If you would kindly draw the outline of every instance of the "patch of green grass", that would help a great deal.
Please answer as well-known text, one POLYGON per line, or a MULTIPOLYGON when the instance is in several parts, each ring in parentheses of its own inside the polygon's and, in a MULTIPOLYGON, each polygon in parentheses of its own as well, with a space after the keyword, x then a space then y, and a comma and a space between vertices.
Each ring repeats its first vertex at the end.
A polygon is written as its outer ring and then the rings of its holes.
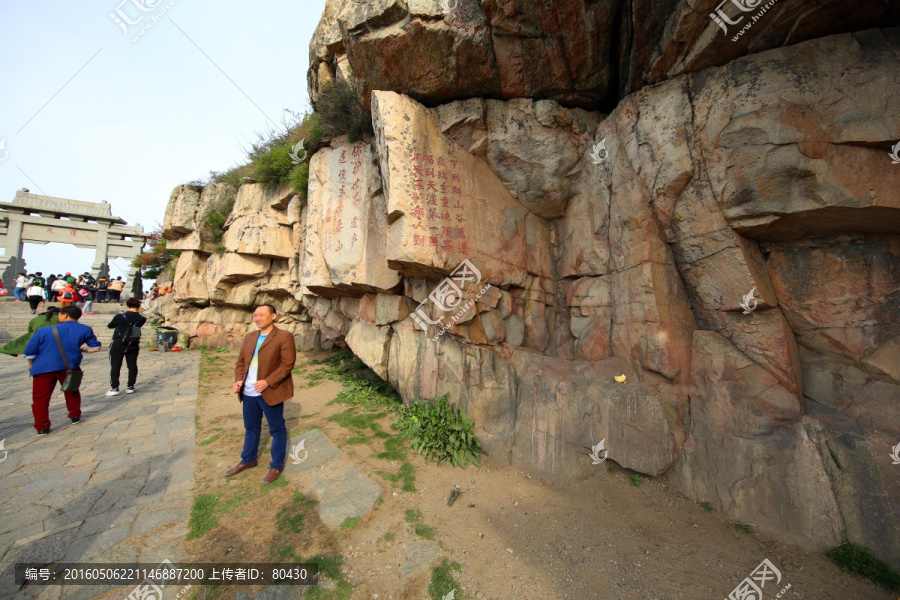
POLYGON ((643 482, 643 481, 640 475, 634 472, 631 476, 631 485, 637 487, 639 487, 643 482))
POLYGON ((417 523, 422 521, 423 515, 419 509, 407 509, 405 512, 405 521, 409 523, 417 523))
POLYGON ((189 531, 185 539, 193 539, 201 537, 213 529, 217 526, 217 520, 215 514, 217 508, 219 504, 219 494, 200 494, 194 498, 188 523, 189 531))
POLYGON ((373 457, 393 461, 402 460, 406 460, 405 438, 401 436, 397 436, 386 440, 384 444, 385 448, 384 452, 375 453, 373 457))
POLYGON ((415 482, 415 468, 410 462, 404 462, 397 474, 392 474, 379 470, 375 472, 386 480, 395 483, 402 481, 402 489, 403 491, 412 493, 416 491, 415 482))
POLYGON ((434 528, 421 523, 419 523, 414 526, 414 530, 416 534, 425 539, 431 541, 436 537, 436 531, 434 528))
POLYGON ((393 532, 388 532, 384 534, 382 539, 387 542, 391 542, 393 541, 395 537, 395 533, 393 532))
POLYGON ((235 509, 249 503, 253 498, 253 488, 249 482, 245 482, 239 487, 235 489, 233 494, 220 503, 216 512, 227 514, 231 512, 235 509))
POLYGON ((385 432, 376 421, 388 415, 388 412, 369 413, 361 412, 357 407, 351 407, 340 413, 328 417, 328 420, 336 423, 346 428, 356 430, 357 434, 356 438, 362 438, 361 440, 352 438, 348 443, 364 443, 372 439, 378 438, 389 439, 392 437, 389 433, 385 432), (367 430, 373 432, 369 435, 363 435, 367 430))
POLYGON ((405 512, 405 518, 406 522, 412 524, 416 534, 428 540, 433 540, 436 535, 436 529, 426 525, 422 522, 423 516, 419 509, 407 509, 405 512))
POLYGON ((276 517, 276 523, 278 530, 283 532, 288 531, 295 534, 300 533, 308 511, 315 506, 315 501, 309 500, 301 493, 295 490, 290 504, 282 507, 279 511, 276 517))
POLYGON ((335 583, 335 587, 332 591, 320 586, 310 586, 304 597, 308 600, 349 600, 352 594, 353 586, 347 580, 342 571, 343 556, 332 556, 316 555, 301 562, 317 563, 320 573, 335 583))
POLYGON ((745 523, 734 523, 734 527, 740 531, 749 534, 753 533, 752 525, 745 523))
POLYGON ((894 569, 887 563, 878 558, 870 548, 854 543, 846 543, 830 550, 827 554, 829 558, 844 570, 869 580, 878 585, 892 592, 900 592, 900 573, 894 569))
POLYGON ((217 440, 219 436, 218 434, 214 434, 213 436, 202 441, 198 443, 198 446, 204 446, 209 444, 217 440))
POLYGON ((701 502, 701 506, 705 511, 709 512, 713 512, 714 510, 710 502, 703 502, 702 504, 701 502))
POLYGON ((284 477, 280 477, 279 479, 272 483, 264 486, 263 485, 261 489, 263 494, 268 494, 271 490, 276 489, 281 489, 287 487, 287 481, 284 477))
POLYGON ((375 504, 376 506, 380 506, 383 504, 384 500, 384 498, 380 496, 376 499, 375 504))
POLYGON ((406 462, 400 467, 399 474, 403 482, 402 489, 403 491, 412 493, 416 491, 415 482, 415 468, 410 462, 406 462))
POLYGON ((459 593, 460 587, 458 583, 453 576, 452 571, 461 571, 461 567, 459 563, 455 562, 450 563, 445 557, 439 565, 433 567, 431 581, 428 590, 429 595, 432 600, 440 600, 454 590, 458 591, 454 595, 455 600, 463 600, 463 596, 459 593))
POLYGON ((216 348, 215 352, 219 353, 223 353, 228 352, 228 349, 225 347, 224 346, 216 348))
POLYGON ((340 529, 344 530, 348 529, 352 529, 356 527, 360 521, 360 517, 348 517, 340 524, 340 529))

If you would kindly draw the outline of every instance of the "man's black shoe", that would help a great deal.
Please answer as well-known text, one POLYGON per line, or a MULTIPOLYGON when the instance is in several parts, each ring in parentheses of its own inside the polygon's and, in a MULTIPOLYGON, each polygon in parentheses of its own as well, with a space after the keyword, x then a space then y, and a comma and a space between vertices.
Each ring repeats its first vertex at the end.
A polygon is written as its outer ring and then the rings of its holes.
POLYGON ((81 417, 76 417, 71 419, 71 422, 74 424, 80 423, 81 419, 81 417))
POLYGON ((48 435, 50 432, 50 428, 46 428, 48 429, 41 430, 37 432, 37 435, 48 435))

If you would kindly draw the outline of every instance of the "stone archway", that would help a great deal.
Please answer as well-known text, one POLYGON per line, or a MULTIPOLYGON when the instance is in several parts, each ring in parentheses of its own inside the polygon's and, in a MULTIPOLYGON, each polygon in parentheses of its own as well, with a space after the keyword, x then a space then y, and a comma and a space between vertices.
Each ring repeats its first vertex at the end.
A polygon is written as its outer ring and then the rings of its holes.
MULTIPOLYGON (((98 203, 43 196, 19 190, 12 202, 0 202, 0 245, 5 246, 5 255, 0 256, 0 274, 5 287, 10 288, 14 285, 15 275, 25 267, 23 253, 24 243, 46 244, 51 243, 67 243, 79 247, 95 249, 95 259, 91 269, 92 275, 109 274, 109 259, 124 258, 130 262, 140 253, 149 236, 140 225, 130 226, 122 219, 113 215, 109 204, 105 201, 98 203)), ((128 273, 129 282, 137 280, 138 269, 130 266, 128 273)))

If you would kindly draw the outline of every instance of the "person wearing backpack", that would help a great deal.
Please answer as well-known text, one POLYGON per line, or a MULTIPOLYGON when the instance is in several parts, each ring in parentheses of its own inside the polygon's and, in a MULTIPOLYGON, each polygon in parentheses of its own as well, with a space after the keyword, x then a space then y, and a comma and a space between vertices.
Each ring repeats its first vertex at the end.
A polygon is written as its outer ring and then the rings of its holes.
POLYGON ((100 276, 97 280, 97 303, 103 303, 106 299, 107 291, 109 283, 108 279, 104 276, 100 276))
POLYGON ((141 301, 135 298, 129 298, 126 302, 126 311, 116 315, 108 325, 108 329, 114 329, 112 343, 110 347, 109 356, 111 370, 110 379, 110 389, 105 395, 110 396, 119 395, 120 374, 123 360, 127 363, 128 376, 126 394, 134 393, 138 370, 137 361, 140 348, 141 333, 140 329, 146 322, 146 318, 139 313, 141 301))
POLYGON ((59 296, 61 307, 69 306, 77 302, 77 292, 71 283, 67 282, 61 291, 60 290, 59 296))

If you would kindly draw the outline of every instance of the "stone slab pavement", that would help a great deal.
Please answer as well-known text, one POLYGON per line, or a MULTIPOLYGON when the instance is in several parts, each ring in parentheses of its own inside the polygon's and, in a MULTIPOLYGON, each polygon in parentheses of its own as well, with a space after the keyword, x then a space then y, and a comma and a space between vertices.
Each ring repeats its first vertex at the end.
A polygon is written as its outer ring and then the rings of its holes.
POLYGON ((351 463, 321 430, 313 428, 290 440, 283 477, 298 486, 304 494, 318 501, 316 508, 324 524, 333 530, 338 530, 345 519, 362 517, 374 508, 374 504, 383 491, 380 485, 351 463))
MULTIPOLYGON (((15 586, 14 563, 21 562, 98 564, 137 562, 155 566, 167 559, 177 564, 183 557, 180 547, 186 533, 192 497, 195 438, 195 405, 198 394, 199 352, 163 353, 141 350, 136 394, 108 397, 108 354, 106 348, 99 353, 85 355, 82 394, 82 422, 74 425, 68 419, 63 396, 57 387, 50 409, 52 432, 47 436, 36 436, 31 410, 31 382, 24 359, 0 355, 0 439, 4 446, 0 458, 0 598, 89 599, 116 589, 109 586, 15 586)), ((124 599, 134 586, 120 588, 124 599)))

